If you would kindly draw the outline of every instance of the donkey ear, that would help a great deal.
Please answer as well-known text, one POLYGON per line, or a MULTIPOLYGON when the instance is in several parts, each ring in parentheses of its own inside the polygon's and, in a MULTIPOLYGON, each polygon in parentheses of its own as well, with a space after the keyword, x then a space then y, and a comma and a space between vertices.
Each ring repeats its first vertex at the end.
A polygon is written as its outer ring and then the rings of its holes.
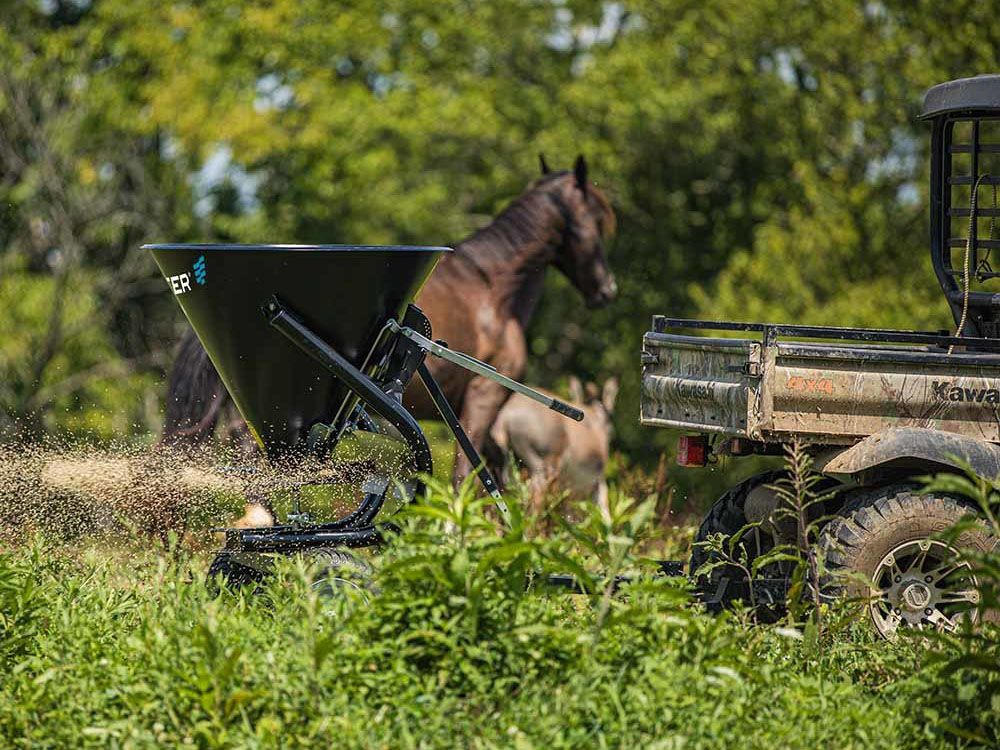
POLYGON ((584 399, 583 388, 581 381, 575 376, 571 375, 568 380, 568 386, 570 398, 571 401, 578 404, 582 403, 584 399))
POLYGON ((542 175, 547 175, 551 173, 551 169, 547 163, 543 153, 539 153, 539 162, 542 175))
POLYGON ((606 411, 610 414, 613 412, 614 407, 619 388, 618 377, 612 377, 604 382, 602 397, 602 403, 606 411))
POLYGON ((577 158, 574 164, 574 174, 577 187, 586 193, 587 187, 587 176, 588 168, 584 157, 581 153, 577 158))

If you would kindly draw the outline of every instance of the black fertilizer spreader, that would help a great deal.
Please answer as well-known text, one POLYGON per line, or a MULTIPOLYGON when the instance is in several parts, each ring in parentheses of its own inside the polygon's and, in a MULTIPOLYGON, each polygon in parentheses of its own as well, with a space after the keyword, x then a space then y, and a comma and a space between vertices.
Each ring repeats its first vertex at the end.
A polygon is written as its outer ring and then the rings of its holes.
POLYGON ((346 435, 377 434, 406 453, 404 464, 346 458, 335 480, 318 470, 308 483, 351 483, 357 490, 348 513, 331 522, 316 523, 296 505, 285 523, 265 528, 226 529, 226 544, 215 568, 228 574, 242 568, 262 570, 273 553, 290 554, 317 548, 357 548, 381 544, 384 531, 394 529, 383 510, 388 498, 403 504, 422 490, 418 477, 432 473, 431 451, 420 425, 402 404, 402 393, 417 374, 503 516, 508 513, 498 488, 424 361, 428 353, 497 382, 577 421, 584 419, 579 410, 507 378, 488 365, 433 340, 429 320, 411 301, 447 248, 398 246, 159 244, 147 246, 261 449, 275 466, 337 467, 337 446, 346 435))

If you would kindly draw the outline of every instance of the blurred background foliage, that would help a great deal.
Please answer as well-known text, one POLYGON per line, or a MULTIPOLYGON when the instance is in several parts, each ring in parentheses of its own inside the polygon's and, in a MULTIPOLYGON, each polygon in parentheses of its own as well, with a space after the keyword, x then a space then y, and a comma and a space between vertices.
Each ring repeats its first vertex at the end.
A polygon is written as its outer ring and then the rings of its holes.
MULTIPOLYGON (((613 198, 620 226, 610 259, 621 286, 620 298, 605 310, 587 312, 575 291, 555 271, 531 331, 530 383, 557 387, 570 372, 597 380, 619 373, 623 380, 616 427, 621 468, 655 466, 671 435, 636 424, 640 339, 652 313, 823 324, 941 328, 951 321, 927 260, 928 133, 917 119, 924 89, 946 80, 996 70, 1000 30, 990 3, 832 0, 624 0, 272 0, 268 2, 108 0, 0 0, 0 335, 0 430, 23 437, 63 431, 98 438, 148 435, 159 428, 165 370, 186 323, 140 243, 148 241, 218 241, 448 244, 482 225, 536 176, 538 152, 563 169, 584 152, 596 183, 613 198)), ((708 491, 712 481, 675 473, 680 486, 708 491)))

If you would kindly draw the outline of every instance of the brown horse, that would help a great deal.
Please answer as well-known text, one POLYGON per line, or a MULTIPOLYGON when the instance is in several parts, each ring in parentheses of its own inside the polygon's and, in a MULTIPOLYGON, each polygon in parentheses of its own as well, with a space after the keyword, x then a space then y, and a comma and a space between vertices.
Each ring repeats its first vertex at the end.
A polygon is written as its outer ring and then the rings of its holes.
MULTIPOLYGON (((551 172, 542 158, 542 175, 488 225, 453 247, 455 252, 445 255, 415 300, 431 321, 435 337, 518 380, 523 376, 527 356, 525 330, 541 296, 546 268, 554 264, 582 294, 588 307, 602 306, 614 298, 618 289, 603 252, 603 239, 614 230, 614 214, 606 197, 587 180, 587 165, 582 156, 577 158, 573 171, 551 172)), ((189 332, 182 342, 171 376, 163 442, 189 444, 203 442, 213 433, 220 418, 232 411, 226 391, 193 333, 189 332)), ((491 426, 510 393, 498 384, 432 356, 427 363, 477 449, 481 449, 491 426)), ((404 401, 419 419, 438 416, 423 387, 416 384, 405 392, 404 401)), ((472 468, 460 450, 456 455, 455 479, 465 478, 472 468)))

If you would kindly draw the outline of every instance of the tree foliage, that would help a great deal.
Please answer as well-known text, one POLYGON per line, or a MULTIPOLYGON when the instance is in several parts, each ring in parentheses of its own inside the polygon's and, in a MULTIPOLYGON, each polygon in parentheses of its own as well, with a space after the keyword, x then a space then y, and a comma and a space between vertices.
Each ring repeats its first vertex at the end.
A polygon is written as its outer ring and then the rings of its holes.
MULTIPOLYGON (((4 301, 16 307, 48 295, 41 314, 17 311, 24 330, 0 336, 1 398, 6 421, 41 414, 35 427, 60 427, 56 404, 73 410, 100 389, 112 394, 99 408, 134 398, 136 378, 151 388, 183 323, 139 245, 144 240, 453 243, 483 223, 535 176, 538 151, 562 167, 582 151, 617 207, 620 230, 611 258, 622 292, 613 306, 593 314, 555 272, 531 333, 531 380, 551 386, 567 373, 624 375, 618 443, 637 460, 653 460, 666 435, 636 426, 639 339, 652 313, 887 327, 943 327, 950 319, 927 262, 927 132, 917 120, 923 90, 935 83, 996 68, 997 32, 988 4, 777 0, 624 1, 562 0, 344 0, 153 2, 145 0, 48 0, 35 4, 7 3, 0 38, 0 136, 4 301), (75 284, 92 302, 70 302, 66 289, 75 284), (26 296, 14 293, 10 278, 36 288, 26 296), (88 336, 101 341, 68 353, 88 336)), ((136 417, 140 430, 155 426, 149 414, 136 417)))

